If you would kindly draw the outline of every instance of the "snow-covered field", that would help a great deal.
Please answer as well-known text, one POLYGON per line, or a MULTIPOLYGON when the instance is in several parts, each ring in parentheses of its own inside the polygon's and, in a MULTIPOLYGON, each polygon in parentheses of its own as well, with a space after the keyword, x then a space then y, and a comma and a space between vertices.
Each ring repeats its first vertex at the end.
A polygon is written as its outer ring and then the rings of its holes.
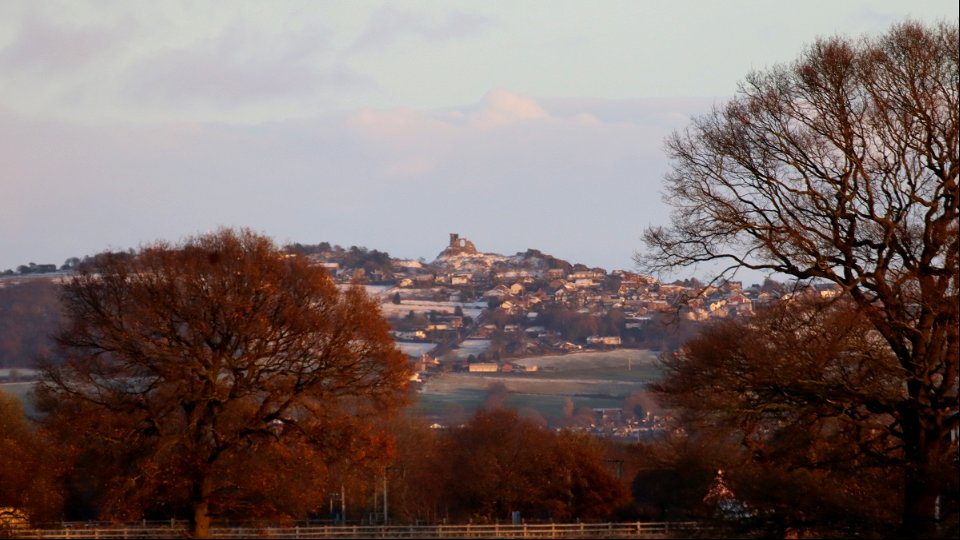
POLYGON ((419 357, 437 346, 435 343, 425 342, 415 342, 397 341, 396 344, 399 349, 406 354, 412 356, 419 357))
POLYGON ((581 352, 561 355, 548 355, 522 358, 514 361, 518 364, 526 366, 537 366, 542 369, 566 370, 588 368, 592 369, 611 368, 625 368, 655 366, 658 360, 655 353, 645 349, 617 349, 609 351, 581 352))
POLYGON ((472 355, 476 356, 485 351, 489 346, 491 340, 485 339, 466 339, 460 343, 458 348, 452 350, 458 359, 465 359, 472 355))
POLYGON ((400 304, 393 304, 389 299, 381 305, 381 309, 384 315, 389 318, 399 318, 405 316, 411 311, 418 313, 428 313, 433 310, 442 313, 453 314, 457 306, 460 306, 465 316, 476 318, 482 311, 486 305, 478 302, 470 303, 464 303, 408 299, 403 299, 400 304))
POLYGON ((39 376, 41 370, 26 368, 0 368, 0 378, 8 378, 12 377, 25 378, 35 378, 39 376))

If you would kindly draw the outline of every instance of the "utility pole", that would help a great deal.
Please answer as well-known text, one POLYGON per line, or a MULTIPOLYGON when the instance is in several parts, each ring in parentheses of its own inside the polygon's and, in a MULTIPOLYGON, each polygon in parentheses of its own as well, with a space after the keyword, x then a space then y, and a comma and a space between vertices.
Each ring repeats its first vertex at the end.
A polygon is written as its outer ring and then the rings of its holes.
POLYGON ((388 483, 387 470, 385 467, 383 478, 383 503, 384 525, 388 524, 388 483))

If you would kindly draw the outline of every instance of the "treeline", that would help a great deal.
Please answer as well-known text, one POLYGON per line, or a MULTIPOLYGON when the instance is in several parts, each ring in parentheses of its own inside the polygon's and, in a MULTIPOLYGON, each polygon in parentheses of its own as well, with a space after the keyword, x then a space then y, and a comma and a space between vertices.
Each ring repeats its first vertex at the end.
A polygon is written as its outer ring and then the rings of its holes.
POLYGON ((7 269, 0 272, 0 276, 31 275, 53 273, 60 271, 68 271, 76 267, 82 261, 75 257, 70 257, 60 266, 49 263, 39 264, 33 262, 23 265, 16 266, 16 269, 7 269))
POLYGON ((306 244, 296 243, 285 245, 283 249, 288 252, 312 257, 327 262, 336 262, 343 268, 354 270, 362 270, 368 274, 378 273, 386 279, 391 278, 393 273, 392 259, 389 253, 360 246, 351 246, 346 249, 339 245, 332 245, 328 242, 321 242, 317 244, 306 244))
MULTIPOLYGON (((374 437, 384 437, 378 460, 347 468, 329 464, 325 482, 312 486, 307 494, 298 482, 276 484, 270 493, 250 491, 250 501, 241 501, 234 508, 263 508, 267 498, 274 512, 255 516, 280 523, 298 519, 319 519, 343 522, 382 523, 386 496, 390 523, 489 522, 509 520, 514 511, 527 520, 600 520, 650 517, 631 495, 631 481, 642 464, 641 448, 602 440, 578 433, 553 430, 507 409, 481 409, 463 425, 447 429, 430 429, 420 417, 406 416, 383 421, 374 437)), ((0 505, 22 509, 36 525, 58 520, 149 519, 189 519, 189 501, 172 499, 164 486, 141 487, 166 494, 142 513, 134 516, 116 497, 117 473, 124 470, 123 463, 102 463, 103 457, 85 452, 82 447, 54 444, 58 435, 35 428, 24 416, 16 399, 0 394, 0 424, 6 437, 0 442, 0 479, 3 483, 0 505)), ((263 461, 245 462, 243 469, 255 483, 258 477, 272 474, 271 460, 277 456, 263 455, 263 461)), ((244 511, 227 511, 217 517, 221 520, 242 521, 253 517, 244 511)), ((121 484, 132 488, 143 478, 132 476, 121 484)), ((246 484, 238 477, 238 488, 246 484)))
MULTIPOLYGON (((574 432, 547 429, 539 420, 488 404, 460 426, 439 429, 428 426, 422 418, 407 415, 381 420, 371 437, 382 439, 376 459, 344 467, 330 462, 321 481, 306 487, 292 476, 289 482, 272 482, 270 492, 254 490, 215 518, 223 523, 288 523, 307 519, 338 523, 400 524, 509 522, 515 511, 527 522, 614 521, 699 521, 706 530, 728 534, 763 531, 779 538, 800 527, 841 536, 881 530, 896 512, 895 488, 882 470, 855 476, 760 467, 743 462, 735 441, 695 434, 670 433, 643 443, 623 443, 574 432), (867 490, 877 496, 861 497, 858 490, 867 490), (271 512, 250 512, 250 508, 271 508, 271 512)), ((0 504, 23 510, 36 525, 59 520, 189 520, 189 503, 172 498, 164 486, 140 486, 166 495, 134 515, 115 498, 116 472, 124 470, 122 464, 107 464, 80 448, 55 444, 56 436, 38 429, 25 418, 16 399, 0 394, 0 427, 6 435, 0 442, 0 504)), ((238 489, 284 470, 270 465, 279 456, 267 455, 244 463, 238 489)), ((133 489, 142 479, 129 469, 124 484, 133 489)))

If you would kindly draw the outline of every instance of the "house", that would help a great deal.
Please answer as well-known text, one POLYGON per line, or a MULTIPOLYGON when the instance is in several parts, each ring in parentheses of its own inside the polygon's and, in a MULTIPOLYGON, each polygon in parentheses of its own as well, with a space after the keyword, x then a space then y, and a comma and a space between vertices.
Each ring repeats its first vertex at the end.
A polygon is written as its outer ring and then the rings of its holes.
POLYGON ((498 285, 495 287, 487 291, 483 295, 483 299, 501 299, 505 297, 510 295, 510 290, 506 287, 502 285, 498 285))
POLYGON ((590 270, 586 271, 573 272, 566 277, 568 281, 576 282, 578 280, 601 280, 605 279, 606 273, 602 271, 598 270, 590 270))
POLYGON ((620 336, 591 336, 586 339, 588 345, 599 346, 620 346, 622 342, 620 336))
POLYGON ((571 280, 574 284, 576 288, 581 289, 597 287, 601 284, 593 278, 585 277, 580 277, 571 280))
POLYGON ((454 274, 450 276, 450 285, 465 285, 470 283, 472 278, 472 274, 454 274))
POLYGON ((742 293, 736 293, 727 298, 727 305, 728 309, 732 314, 739 315, 751 315, 753 312, 753 302, 742 293))
POLYGON ((560 268, 552 268, 547 270, 546 275, 547 279, 552 280, 558 279, 564 277, 565 273, 564 269, 560 268))
POLYGON ((454 315, 445 315, 440 318, 440 322, 447 324, 450 328, 457 329, 462 328, 463 324, 463 317, 454 315))
POLYGON ((620 424, 623 422, 623 412, 621 408, 593 408, 592 411, 598 424, 609 424, 607 423, 620 424))
POLYGON ((688 320, 695 321, 701 321, 706 320, 710 317, 710 313, 708 313, 705 309, 699 308, 692 308, 688 309, 683 309, 683 317, 688 320))
POLYGON ((488 373, 492 372, 495 373, 499 371, 499 367, 497 363, 473 363, 469 364, 468 371, 471 373, 488 373))
POLYGON ((391 335, 397 340, 404 341, 414 341, 425 340, 427 336, 423 329, 408 332, 402 331, 391 331, 391 335))
POLYGON ((417 285, 422 286, 426 286, 432 284, 436 277, 432 274, 418 274, 413 276, 413 280, 417 285))
POLYGON ((411 269, 419 269, 423 267, 422 263, 416 260, 402 259, 398 259, 393 262, 393 265, 400 268, 411 269))

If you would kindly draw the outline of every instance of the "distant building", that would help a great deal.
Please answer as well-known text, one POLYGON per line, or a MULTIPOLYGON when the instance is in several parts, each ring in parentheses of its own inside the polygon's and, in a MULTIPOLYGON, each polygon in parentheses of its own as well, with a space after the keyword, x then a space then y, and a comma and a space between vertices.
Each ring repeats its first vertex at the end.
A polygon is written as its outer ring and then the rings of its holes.
POLYGON ((476 255, 478 252, 474 244, 470 241, 464 238, 460 238, 458 233, 450 233, 450 240, 448 245, 440 255, 440 257, 446 256, 463 255, 476 255))
POLYGON ((620 336, 589 336, 586 341, 589 345, 598 346, 621 346, 621 340, 620 336))
POLYGON ((488 373, 492 372, 494 373, 499 371, 499 365, 496 363, 470 363, 468 369, 469 373, 488 373))

